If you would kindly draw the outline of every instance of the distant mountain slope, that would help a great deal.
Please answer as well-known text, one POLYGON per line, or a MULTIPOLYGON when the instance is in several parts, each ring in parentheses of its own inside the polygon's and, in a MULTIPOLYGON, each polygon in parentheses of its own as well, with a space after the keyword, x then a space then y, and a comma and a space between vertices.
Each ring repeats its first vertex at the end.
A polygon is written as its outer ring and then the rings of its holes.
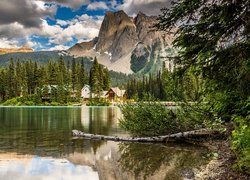
POLYGON ((148 16, 140 12, 135 18, 130 17, 123 11, 119 11, 117 12, 107 12, 101 26, 98 37, 94 40, 87 43, 76 44, 68 50, 69 54, 78 57, 92 57, 96 56, 99 62, 114 71, 126 73, 146 73, 158 71, 162 66, 162 62, 166 60, 167 67, 172 67, 173 62, 163 57, 173 56, 176 52, 172 46, 174 38, 173 32, 172 34, 156 31, 152 31, 152 27, 157 21, 155 16, 148 16))
POLYGON ((31 60, 40 63, 45 63, 49 61, 50 60, 58 60, 62 54, 65 60, 70 59, 72 59, 72 56, 69 56, 66 52, 62 51, 40 51, 38 52, 20 53, 12 53, 8 54, 0 55, 0 66, 4 66, 8 65, 10 59, 12 59, 15 61, 19 59, 20 61, 24 61, 31 60))

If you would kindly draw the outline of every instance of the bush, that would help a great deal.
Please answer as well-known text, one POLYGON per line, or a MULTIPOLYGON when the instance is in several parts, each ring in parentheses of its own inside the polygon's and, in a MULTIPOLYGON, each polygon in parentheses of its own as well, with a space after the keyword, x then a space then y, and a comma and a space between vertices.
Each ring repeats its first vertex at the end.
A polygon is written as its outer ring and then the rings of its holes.
POLYGON ((92 99, 85 105, 90 106, 109 106, 110 104, 110 102, 108 100, 100 98, 101 99, 92 99))
POLYGON ((234 164, 234 169, 250 174, 250 97, 247 102, 242 106, 242 110, 246 110, 248 115, 245 117, 239 115, 235 115, 233 118, 233 120, 235 124, 235 129, 232 133, 232 149, 235 153, 237 158, 237 161, 235 165, 234 164))
POLYGON ((29 96, 20 97, 16 97, 8 100, 3 103, 4 106, 32 106, 36 105, 41 104, 41 98, 39 96, 35 95, 27 95, 29 96))
POLYGON ((25 103, 24 101, 22 105, 29 106, 35 106, 36 104, 32 101, 25 101, 25 103))
POLYGON ((12 106, 20 104, 19 103, 19 98, 13 98, 11 99, 10 99, 4 102, 3 105, 6 106, 12 106))
POLYGON ((194 130, 195 128, 199 128, 203 126, 203 121, 193 121, 188 118, 181 118, 180 112, 183 110, 176 107, 174 108, 169 108, 158 102, 150 101, 146 102, 139 102, 135 104, 129 103, 120 106, 121 110, 123 114, 123 119, 120 120, 121 127, 131 132, 135 136, 148 136, 163 135, 191 130, 194 130))
MULTIPOLYGON (((3 103, 4 106, 42 106, 40 105, 49 106, 56 106, 69 105, 73 104, 72 102, 67 104, 62 103, 53 101, 50 103, 46 102, 42 102, 42 98, 40 96, 34 95, 27 95, 29 96, 19 97, 13 98, 8 100, 3 103)), ((71 99, 74 100, 78 100, 80 99, 74 98, 71 99)))

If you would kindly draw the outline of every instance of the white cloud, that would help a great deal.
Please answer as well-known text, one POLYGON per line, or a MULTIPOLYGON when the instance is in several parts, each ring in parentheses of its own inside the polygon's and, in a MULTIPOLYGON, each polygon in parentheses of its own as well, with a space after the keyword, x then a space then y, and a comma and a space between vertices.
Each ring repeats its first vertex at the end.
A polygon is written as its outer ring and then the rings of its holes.
MULTIPOLYGON (((24 45, 21 43, 25 42, 29 46, 35 49, 41 49, 47 46, 47 45, 43 43, 39 43, 39 40, 32 40, 36 35, 35 39, 39 39, 39 37, 47 38, 50 44, 62 45, 56 48, 66 48, 65 44, 68 44, 74 40, 89 40, 97 36, 99 32, 99 30, 103 17, 99 16, 89 16, 85 14, 81 16, 76 16, 74 19, 66 21, 64 20, 56 20, 56 25, 51 25, 44 19, 47 17, 53 18, 56 12, 58 4, 59 5, 77 9, 83 5, 90 4, 90 0, 21 0, 0 0, 0 47, 18 47, 24 45)), ((103 3, 100 3, 99 6, 104 8, 103 3)))
POLYGON ((70 48, 69 46, 61 45, 57 45, 48 49, 43 49, 46 50, 51 51, 55 51, 66 50, 70 48))
POLYGON ((161 13, 160 10, 161 9, 165 7, 169 7, 170 5, 171 0, 124 0, 124 2, 123 4, 119 4, 116 8, 118 10, 123 10, 129 15, 133 16, 137 14, 140 11, 148 15, 158 15, 161 13))
POLYGON ((0 38, 0 48, 16 48, 20 47, 18 46, 19 42, 16 40, 9 40, 6 38, 0 38))
POLYGON ((93 10, 104 9, 104 10, 109 9, 106 3, 104 2, 94 2, 90 4, 87 6, 88 11, 89 10, 93 10))
POLYGON ((63 28, 58 25, 49 25, 46 20, 43 20, 43 21, 41 29, 36 31, 35 33, 38 35, 40 35, 46 37, 52 37, 57 35, 63 31, 63 28))
MULTIPOLYGON (((69 42, 73 40, 73 38, 77 39, 78 41, 81 40, 90 40, 98 36, 99 31, 103 18, 102 16, 89 16, 86 14, 81 15, 83 16, 77 16, 76 18, 69 21, 59 20, 57 20, 57 25, 51 26, 47 24, 44 25, 44 27, 43 31, 48 33, 47 34, 49 38, 50 36, 50 43, 59 44, 64 44, 69 42)), ((46 33, 43 34, 46 35, 46 33)))

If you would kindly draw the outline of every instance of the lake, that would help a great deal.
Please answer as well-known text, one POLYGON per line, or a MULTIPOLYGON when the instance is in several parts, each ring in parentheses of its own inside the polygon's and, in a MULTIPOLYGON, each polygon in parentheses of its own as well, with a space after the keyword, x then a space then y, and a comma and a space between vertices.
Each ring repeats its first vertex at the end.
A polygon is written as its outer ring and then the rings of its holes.
POLYGON ((130 134, 119 127, 119 120, 122 116, 118 107, 0 107, 0 180, 11 180, 15 179, 22 180, 69 180, 76 180, 80 179, 89 180, 94 180, 98 179, 105 180, 122 179, 126 180, 131 179, 148 179, 152 180, 171 179, 184 179, 192 176, 192 168, 198 168, 207 162, 207 158, 208 150, 204 147, 187 144, 153 144, 131 143, 78 139, 72 137, 72 129, 81 130, 85 132, 105 135, 126 136, 130 134))

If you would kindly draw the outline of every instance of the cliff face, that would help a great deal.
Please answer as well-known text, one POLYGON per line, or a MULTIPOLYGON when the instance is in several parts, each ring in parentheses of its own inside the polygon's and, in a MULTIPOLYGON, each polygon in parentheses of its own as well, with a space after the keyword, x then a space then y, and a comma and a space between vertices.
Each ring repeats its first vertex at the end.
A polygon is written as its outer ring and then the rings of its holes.
POLYGON ((174 38, 172 34, 167 34, 163 32, 152 31, 152 26, 157 22, 156 17, 152 16, 148 16, 140 12, 135 18, 131 18, 123 11, 116 12, 107 12, 102 23, 99 33, 98 38, 88 43, 83 43, 77 44, 68 50, 71 55, 78 56, 87 56, 92 57, 96 56, 99 62, 107 67, 112 70, 120 72, 129 73, 143 71, 144 74, 152 70, 153 66, 155 71, 160 68, 162 63, 161 56, 165 56, 169 49, 173 48, 171 44, 174 38))
POLYGON ((15 53, 22 52, 20 53, 33 52, 33 49, 32 49, 28 47, 24 47, 26 46, 19 48, 0 48, 0 54, 4 54, 15 53))
POLYGON ((116 61, 117 60, 131 51, 136 44, 138 40, 137 37, 136 28, 134 24, 132 19, 123 11, 119 11, 114 13, 112 12, 107 12, 102 24, 100 30, 97 43, 96 46, 96 51, 100 52, 101 53, 105 53, 105 52, 112 55, 112 61, 116 61))

